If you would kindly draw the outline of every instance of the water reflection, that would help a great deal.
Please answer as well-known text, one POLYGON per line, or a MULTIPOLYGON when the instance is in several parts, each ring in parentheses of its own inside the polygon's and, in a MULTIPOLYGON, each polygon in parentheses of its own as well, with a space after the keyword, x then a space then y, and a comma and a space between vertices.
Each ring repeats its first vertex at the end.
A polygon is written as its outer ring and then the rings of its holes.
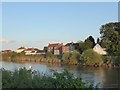
POLYGON ((40 72, 42 74, 52 75, 52 70, 54 71, 61 72, 65 69, 64 68, 68 69, 71 72, 76 76, 81 75, 84 81, 89 80, 91 80, 95 82, 95 86, 97 83, 101 83, 100 87, 120 87, 120 69, 113 69, 98 67, 100 68, 86 67, 75 66, 71 66, 67 65, 69 66, 62 65, 62 66, 59 64, 54 64, 54 65, 42 63, 18 63, 6 62, 2 62, 2 67, 8 70, 14 71, 16 69, 24 67, 29 68, 27 67, 32 66, 32 70, 36 70, 40 72))

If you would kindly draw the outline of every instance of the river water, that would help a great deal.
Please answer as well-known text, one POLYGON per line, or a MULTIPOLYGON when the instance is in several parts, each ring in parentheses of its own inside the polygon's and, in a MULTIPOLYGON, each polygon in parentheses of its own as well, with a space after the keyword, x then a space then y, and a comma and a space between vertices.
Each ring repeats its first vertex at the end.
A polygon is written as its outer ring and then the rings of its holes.
POLYGON ((0 64, 0 68, 3 68, 7 70, 14 71, 16 69, 18 69, 24 67, 29 68, 29 66, 32 66, 32 70, 36 70, 40 72, 42 74, 44 74, 51 75, 53 70, 58 72, 62 72, 65 69, 69 70, 69 71, 75 75, 75 76, 80 75, 82 76, 83 80, 84 81, 88 80, 89 81, 94 81, 95 85, 98 83, 100 83, 100 86, 98 87, 107 88, 114 88, 112 87, 116 88, 120 88, 120 67, 119 69, 117 68, 105 68, 101 67, 97 68, 92 67, 88 67, 72 66, 63 66, 56 64, 58 65, 54 65, 42 63, 35 63, 31 62, 23 63, 19 63, 7 62, 1 61, 0 64))

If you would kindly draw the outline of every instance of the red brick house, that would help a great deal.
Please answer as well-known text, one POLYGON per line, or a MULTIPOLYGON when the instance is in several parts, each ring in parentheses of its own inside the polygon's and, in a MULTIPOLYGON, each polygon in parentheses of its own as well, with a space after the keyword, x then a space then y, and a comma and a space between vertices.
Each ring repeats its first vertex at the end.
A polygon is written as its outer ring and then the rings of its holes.
POLYGON ((68 45, 64 45, 62 48, 62 54, 67 53, 65 52, 69 52, 69 46, 68 45))
POLYGON ((68 43, 65 45, 62 44, 64 43, 58 44, 60 43, 53 44, 49 44, 48 46, 48 50, 46 51, 53 53, 55 55, 61 55, 67 52, 72 52, 76 49, 78 49, 76 48, 80 45, 77 43, 75 43, 71 42, 73 43, 68 43))
POLYGON ((50 52, 54 54, 55 55, 62 55, 62 47, 64 46, 62 42, 61 44, 58 43, 54 44, 49 44, 48 47, 48 52, 50 52))
POLYGON ((78 48, 80 46, 78 45, 80 44, 76 43, 70 42, 72 43, 68 43, 62 47, 62 52, 63 54, 67 52, 72 52, 78 48))

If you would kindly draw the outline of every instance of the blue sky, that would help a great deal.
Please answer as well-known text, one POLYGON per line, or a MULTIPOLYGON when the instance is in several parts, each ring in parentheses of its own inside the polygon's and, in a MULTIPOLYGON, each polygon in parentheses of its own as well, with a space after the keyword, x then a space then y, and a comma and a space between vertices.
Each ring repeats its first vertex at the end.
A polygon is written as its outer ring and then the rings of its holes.
POLYGON ((30 2, 17 3, 13 2, 7 3, 9 2, 3 3, 2 4, 2 39, 3 45, 2 49, 11 49, 15 50, 17 48, 21 46, 32 47, 36 47, 41 49, 46 45, 50 43, 55 43, 60 42, 58 43, 76 42, 80 40, 85 40, 88 36, 92 35, 95 39, 99 37, 100 37, 99 30, 101 26, 107 23, 112 22, 117 22, 118 20, 118 3, 116 2, 112 2, 110 3, 106 2, 100 3, 96 2, 84 2, 86 3, 81 2, 59 3, 52 3, 54 2, 46 3, 40 2, 34 3, 36 2, 28 3, 30 2))

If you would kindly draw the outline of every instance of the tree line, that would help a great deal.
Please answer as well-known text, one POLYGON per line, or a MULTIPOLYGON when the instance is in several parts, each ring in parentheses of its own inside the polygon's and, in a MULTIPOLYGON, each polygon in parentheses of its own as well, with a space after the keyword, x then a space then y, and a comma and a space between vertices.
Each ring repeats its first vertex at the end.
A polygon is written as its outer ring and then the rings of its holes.
MULTIPOLYGON (((74 54, 73 54, 74 60, 72 59, 74 61, 77 57, 81 57, 78 59, 77 58, 78 62, 85 64, 92 65, 97 65, 106 64, 115 65, 119 66, 120 64, 120 22, 115 22, 113 23, 108 23, 104 25, 103 24, 100 28, 100 32, 101 36, 97 39, 97 43, 101 45, 103 49, 104 48, 105 48, 107 52, 107 55, 106 56, 102 56, 97 53, 94 50, 93 52, 93 47, 94 47, 96 43, 95 44, 95 39, 91 36, 90 36, 86 39, 84 41, 80 41, 77 43, 79 43, 76 49, 76 52, 73 52, 74 54), (74 57, 74 55, 76 53, 76 57, 74 57)), ((70 52, 68 55, 68 53, 64 55, 63 54, 63 58, 66 58, 64 59, 70 61, 70 52)))
POLYGON ((66 64, 80 64, 84 65, 101 66, 103 64, 120 66, 120 22, 116 22, 112 23, 108 23, 100 27, 100 32, 101 36, 97 39, 97 43, 101 45, 103 49, 104 48, 105 48, 107 52, 107 55, 105 56, 100 55, 92 49, 96 45, 95 40, 92 36, 90 36, 83 41, 79 41, 76 43, 78 43, 75 48, 75 51, 71 52, 65 53, 61 56, 56 56, 49 52, 47 52, 45 56, 40 55, 39 57, 38 55, 32 56, 26 56, 22 53, 23 54, 13 54, 3 55, 3 60, 6 59, 6 60, 11 58, 13 62, 14 61, 18 59, 19 59, 20 62, 20 58, 21 59, 25 60, 29 58, 30 60, 35 61, 43 61, 54 62, 58 62, 58 59, 61 63, 66 64))

